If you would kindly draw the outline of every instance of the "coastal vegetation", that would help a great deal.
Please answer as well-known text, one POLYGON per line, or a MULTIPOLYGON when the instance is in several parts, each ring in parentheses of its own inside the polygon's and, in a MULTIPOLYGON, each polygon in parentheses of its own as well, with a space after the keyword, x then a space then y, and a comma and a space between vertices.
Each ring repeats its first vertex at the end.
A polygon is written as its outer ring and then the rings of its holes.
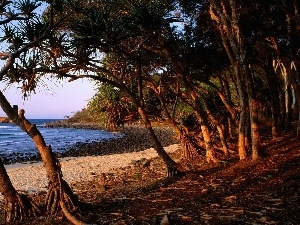
MULTIPOLYGON (((3 31, 2 44, 6 45, 6 51, 1 52, 1 59, 6 61, 0 73, 1 81, 9 83, 20 83, 24 97, 34 93, 38 85, 43 85, 41 78, 47 78, 52 81, 56 79, 68 79, 70 83, 80 79, 91 79, 98 82, 98 91, 86 108, 69 120, 76 118, 81 122, 80 115, 112 130, 134 121, 140 123, 145 127, 153 147, 164 164, 169 178, 181 177, 192 172, 190 163, 204 162, 211 166, 217 166, 237 158, 242 162, 249 160, 253 163, 263 162, 266 151, 262 143, 266 139, 276 140, 282 136, 298 128, 300 108, 299 51, 300 21, 298 1, 248 1, 243 0, 217 1, 213 0, 177 1, 119 1, 115 0, 103 1, 19 1, 3 1, 0 5, 2 20, 1 27, 3 31), (180 162, 176 160, 164 150, 164 146, 154 130, 153 118, 172 128, 182 147, 180 162), (44 6, 40 15, 34 11, 44 6)), ((26 120, 24 109, 17 112, 0 91, 0 105, 10 119, 31 137, 42 157, 49 180, 48 193, 46 197, 46 212, 50 215, 55 215, 61 211, 74 224, 82 223, 75 218, 79 204, 69 184, 64 181, 59 162, 52 153, 51 146, 47 144, 35 125, 26 120)), ((1 162, 0 163, 0 190, 6 201, 6 222, 22 221, 38 215, 42 213, 36 205, 24 195, 19 194, 13 187, 1 162)))

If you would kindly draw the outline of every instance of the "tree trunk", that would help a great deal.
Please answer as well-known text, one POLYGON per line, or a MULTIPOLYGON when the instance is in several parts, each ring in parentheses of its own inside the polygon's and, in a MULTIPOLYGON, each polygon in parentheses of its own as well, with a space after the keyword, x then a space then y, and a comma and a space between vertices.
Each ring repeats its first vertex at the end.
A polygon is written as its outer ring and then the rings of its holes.
POLYGON ((153 130, 152 125, 146 112, 144 108, 145 108, 145 104, 143 95, 143 91, 142 72, 141 64, 138 59, 137 62, 137 68, 138 84, 138 88, 139 102, 135 99, 134 95, 130 94, 130 96, 133 100, 137 107, 137 110, 141 117, 144 123, 146 128, 148 131, 153 144, 154 148, 158 154, 163 160, 166 163, 167 167, 167 173, 168 177, 172 177, 180 175, 181 173, 179 166, 167 153, 164 149, 161 143, 158 139, 154 131, 153 130))
POLYGON ((166 164, 167 165, 167 169, 168 177, 172 177, 175 176, 180 175, 181 172, 178 165, 167 153, 164 149, 161 143, 158 139, 154 131, 153 130, 151 123, 146 112, 140 107, 139 106, 138 111, 145 125, 146 129, 147 129, 152 140, 153 146, 154 144, 154 148, 158 154, 163 160, 166 164))
POLYGON ((242 160, 246 159, 247 154, 246 156, 245 142, 245 138, 246 116, 246 110, 244 106, 242 105, 241 104, 240 115, 238 130, 238 149, 239 159, 242 160))
POLYGON ((202 108, 198 102, 197 103, 197 98, 195 98, 195 109, 196 109, 195 113, 200 125, 205 145, 206 153, 206 159, 208 163, 212 162, 214 163, 218 163, 219 161, 214 155, 214 148, 212 143, 208 125, 207 124, 207 120, 204 112, 202 108))
POLYGON ((246 100, 246 96, 243 83, 242 78, 239 71, 237 63, 234 63, 233 66, 235 72, 239 97, 240 107, 240 113, 238 129, 238 149, 239 159, 242 160, 246 159, 247 156, 246 151, 246 128, 247 124, 246 120, 248 119, 247 117, 246 100))
POLYGON ((280 98, 279 93, 280 91, 278 87, 277 79, 274 78, 276 78, 276 74, 273 67, 273 60, 268 59, 268 61, 265 68, 267 82, 268 82, 269 91, 271 99, 271 112, 272 116, 271 129, 272 138, 274 139, 278 137, 279 135, 279 130, 280 102, 280 98))
MULTIPOLYGON (((233 67, 237 80, 238 86, 240 83, 239 91, 242 114, 246 108, 243 107, 249 106, 251 126, 251 133, 252 155, 253 160, 257 159, 260 146, 260 136, 258 122, 257 103, 252 80, 251 73, 248 66, 246 49, 244 45, 244 37, 239 25, 239 8, 236 4, 236 0, 223 1, 209 0, 211 6, 210 13, 212 19, 216 22, 222 38, 225 49, 233 67), (243 94, 243 89, 240 88, 245 86, 247 101, 243 94)), ((245 134, 245 129, 242 128, 243 121, 243 117, 241 114, 240 119, 239 140, 240 141, 239 146, 241 152, 240 157, 245 157, 245 150, 243 149, 245 134)))
POLYGON ((204 103, 205 110, 208 117, 211 121, 216 127, 219 134, 219 136, 223 149, 225 157, 228 157, 229 155, 229 151, 225 136, 224 129, 222 127, 221 122, 217 119, 215 117, 208 107, 206 99, 202 98, 202 100, 204 103))
POLYGON ((47 206, 47 212, 51 215, 56 213, 60 208, 60 202, 63 201, 71 211, 75 211, 77 208, 77 199, 71 190, 68 184, 62 179, 62 175, 60 165, 52 153, 51 146, 47 146, 43 137, 35 125, 30 123, 25 117, 25 112, 23 109, 19 110, 19 116, 15 111, 5 97, 1 91, 0 93, 0 104, 3 110, 9 118, 13 120, 16 125, 17 125, 31 137, 38 150, 40 154, 46 170, 49 180, 48 192, 46 200, 47 206))
POLYGON ((26 196, 18 193, 13 186, 8 175, 4 166, 1 160, 0 161, 0 193, 4 196, 5 204, 5 220, 7 223, 20 221, 22 222, 26 220, 34 218, 40 215, 41 213, 38 207, 26 196))
POLYGON ((250 116, 251 126, 251 130, 252 154, 252 160, 256 161, 257 160, 261 157, 259 156, 260 146, 260 135, 258 121, 258 112, 257 101, 253 99, 251 99, 249 103, 250 107, 250 116))
MULTIPOLYGON (((169 122, 174 129, 176 133, 179 137, 181 139, 182 147, 182 157, 186 159, 192 159, 199 154, 198 153, 197 149, 201 147, 199 146, 198 146, 190 139, 188 129, 182 124, 181 123, 182 129, 180 129, 173 118, 175 114, 175 104, 173 105, 172 112, 172 117, 170 114, 158 90, 154 87, 153 83, 152 89, 157 95, 160 101, 160 103, 166 116, 167 117, 169 122)), ((178 97, 176 97, 176 102, 178 101, 178 97)))

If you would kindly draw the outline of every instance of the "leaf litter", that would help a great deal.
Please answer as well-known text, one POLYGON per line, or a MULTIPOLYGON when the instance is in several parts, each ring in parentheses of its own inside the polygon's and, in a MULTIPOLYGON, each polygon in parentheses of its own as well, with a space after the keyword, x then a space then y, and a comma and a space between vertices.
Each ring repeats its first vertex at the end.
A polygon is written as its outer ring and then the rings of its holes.
MULTIPOLYGON (((167 218, 169 223, 173 225, 198 224, 285 224, 300 224, 299 214, 300 210, 300 143, 294 134, 289 134, 275 140, 268 140, 264 142, 266 156, 257 162, 246 160, 241 161, 236 157, 225 159, 226 163, 210 165, 202 161, 194 162, 197 166, 183 177, 175 178, 166 178, 166 167, 160 158, 155 158, 144 164, 143 160, 139 162, 133 162, 130 166, 101 174, 95 174, 92 181, 80 182, 75 182, 71 184, 72 189, 78 196, 81 203, 81 210, 76 216, 87 223, 119 225, 124 224, 160 224, 163 219, 167 218)), ((44 218, 27 223, 32 225, 43 224, 70 224, 62 215, 55 218, 44 218)), ((44 199, 44 193, 32 197, 37 201, 44 199)), ((176 152, 171 155, 175 159, 180 160, 180 152, 176 152)))

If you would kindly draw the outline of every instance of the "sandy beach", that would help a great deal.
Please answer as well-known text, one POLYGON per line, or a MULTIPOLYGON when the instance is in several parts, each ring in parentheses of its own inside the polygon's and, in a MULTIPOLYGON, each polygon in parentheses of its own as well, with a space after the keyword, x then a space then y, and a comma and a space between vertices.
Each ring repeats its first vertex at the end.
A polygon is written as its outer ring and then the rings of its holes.
MULTIPOLYGON (((133 165, 134 162, 143 158, 150 159, 158 156, 156 152, 152 147, 143 151, 99 156, 74 157, 60 158, 59 160, 61 164, 64 179, 72 186, 72 182, 92 180, 94 175, 95 176, 102 173, 113 171, 114 169, 133 165)), ((46 172, 42 163, 40 162, 31 164, 27 162, 28 163, 21 163, 6 165, 5 167, 16 190, 27 193, 39 192, 47 190, 47 179, 46 172)), ((175 152, 180 146, 177 144, 173 144, 164 148, 169 153, 175 152)))
MULTIPOLYGON (((120 168, 133 165, 135 161, 142 159, 150 159, 158 156, 156 152, 153 148, 149 148, 151 145, 151 141, 146 134, 146 130, 142 127, 129 127, 124 131, 125 135, 123 138, 114 140, 108 142, 96 143, 85 146, 76 152, 73 151, 66 154, 62 157, 58 157, 61 164, 64 179, 69 183, 71 187, 73 182, 92 180, 94 176, 104 173, 110 172, 117 168, 120 168)), ((19 163, 4 165, 13 185, 19 192, 31 194, 37 192, 43 192, 47 191, 47 184, 48 184, 46 172, 42 162, 21 162, 19 163)), ((180 148, 180 146, 173 137, 173 132, 171 129, 161 128, 154 129, 168 154, 174 152, 180 148)), ((0 195, 0 199, 2 199, 3 195, 0 195)))

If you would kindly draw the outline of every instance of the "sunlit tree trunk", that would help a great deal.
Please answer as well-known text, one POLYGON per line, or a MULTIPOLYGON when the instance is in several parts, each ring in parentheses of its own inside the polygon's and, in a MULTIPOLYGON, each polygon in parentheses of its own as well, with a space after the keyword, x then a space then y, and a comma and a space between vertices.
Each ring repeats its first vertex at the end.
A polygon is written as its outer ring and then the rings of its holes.
POLYGON ((208 107, 206 100, 203 98, 202 97, 203 104, 204 102, 204 106, 207 116, 208 114, 208 117, 211 121, 216 127, 219 135, 220 141, 222 145, 225 157, 228 157, 229 155, 229 151, 228 146, 227 144, 225 135, 224 130, 221 123, 214 115, 210 110, 208 107))
POLYGON ((1 107, 8 117, 17 125, 31 137, 39 152, 43 161, 49 180, 48 193, 46 198, 47 208, 47 212, 50 214, 54 214, 62 208, 60 206, 62 202, 67 208, 63 209, 65 210, 67 209, 73 211, 77 209, 77 199, 71 190, 68 184, 62 179, 62 175, 60 165, 58 161, 54 156, 51 149, 51 145, 47 146, 43 137, 35 125, 30 123, 25 117, 25 111, 21 109, 18 114, 9 103, 1 91, 0 94, 0 103, 1 107))
POLYGON ((193 85, 190 84, 187 77, 183 75, 182 79, 183 78, 184 85, 186 89, 187 94, 189 101, 193 104, 191 104, 194 110, 195 110, 195 114, 200 125, 202 135, 204 140, 206 152, 206 159, 208 163, 212 162, 217 163, 220 161, 215 157, 213 144, 211 138, 210 132, 208 124, 207 115, 202 107, 200 103, 200 100, 197 94, 197 93, 194 89, 193 85))
MULTIPOLYGON (((236 75, 236 79, 237 83, 236 85, 238 90, 239 98, 240 110, 238 128, 238 152, 240 160, 244 160, 247 156, 246 151, 246 126, 247 114, 246 110, 247 110, 245 89, 243 85, 242 78, 238 70, 238 66, 237 63, 233 63, 233 68, 236 75)), ((227 49, 227 45, 225 45, 226 47, 227 49)))
POLYGON ((259 123, 258 118, 258 102, 257 100, 255 91, 253 81, 251 77, 251 73, 249 67, 246 63, 246 59, 244 62, 243 60, 243 70, 245 71, 246 83, 249 105, 250 120, 251 138, 251 140, 252 160, 257 160, 260 158, 259 154, 261 146, 260 139, 259 123))
MULTIPOLYGON (((240 101, 242 110, 243 112, 243 107, 249 106, 250 117, 251 125, 251 135, 252 157, 253 160, 257 160, 259 157, 258 153, 260 148, 260 136, 258 122, 258 112, 256 96, 254 90, 253 83, 250 70, 249 70, 246 58, 246 49, 244 45, 244 38, 239 26, 239 18, 238 16, 240 8, 236 4, 236 0, 223 1, 209 0, 211 8, 210 11, 211 17, 216 23, 221 35, 225 49, 233 67, 236 75, 236 78, 241 80, 237 82, 242 84, 246 91, 247 95, 247 100, 243 98, 241 90, 239 90, 239 94, 242 101, 240 101)), ((245 138, 245 128, 238 131, 240 136, 239 139, 241 142, 239 147, 243 148, 242 146, 243 138, 245 138)), ((244 158, 244 152, 240 157, 244 158)), ((240 149, 239 151, 244 151, 244 149, 240 149)), ((241 126, 242 121, 240 121, 241 126)))
MULTIPOLYGON (((176 122, 169 112, 167 108, 164 100, 161 95, 160 90, 160 89, 155 86, 153 82, 151 85, 151 89, 155 92, 159 100, 163 110, 167 118, 169 123, 173 128, 179 138, 180 138, 182 146, 182 158, 187 159, 192 159, 196 156, 198 155, 197 149, 201 147, 200 146, 196 146, 196 144, 190 139, 189 134, 188 128, 182 127, 185 125, 181 124, 182 128, 180 129, 176 122)), ((175 113, 175 109, 173 106, 172 112, 173 117, 175 113)))
POLYGON ((214 155, 214 149, 210 134, 209 125, 208 127, 207 119, 206 115, 202 107, 199 103, 199 100, 195 93, 193 93, 193 91, 190 93, 192 98, 194 102, 195 113, 198 121, 200 125, 205 145, 206 153, 206 159, 208 163, 212 162, 216 163, 219 161, 218 160, 214 155))

